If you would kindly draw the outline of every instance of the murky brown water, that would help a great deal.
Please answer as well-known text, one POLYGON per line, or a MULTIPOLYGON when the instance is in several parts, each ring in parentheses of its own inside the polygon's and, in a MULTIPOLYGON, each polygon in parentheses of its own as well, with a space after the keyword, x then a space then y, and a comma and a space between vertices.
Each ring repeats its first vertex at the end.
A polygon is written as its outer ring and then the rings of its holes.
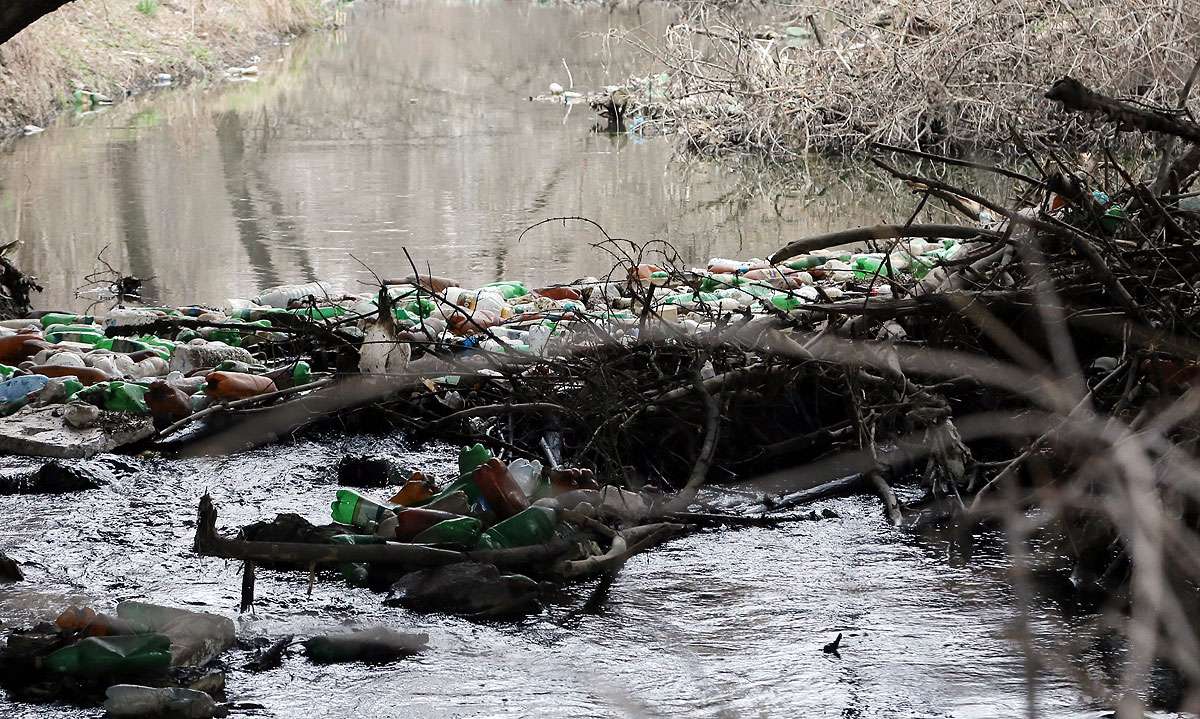
POLYGON ((417 262, 470 283, 525 277, 535 282, 567 279, 608 270, 609 256, 588 246, 600 236, 582 225, 547 225, 517 241, 522 229, 547 217, 580 215, 596 220, 613 236, 669 240, 689 259, 766 253, 801 234, 902 216, 902 204, 822 166, 811 187, 784 189, 777 178, 759 181, 724 168, 672 160, 672 143, 589 133, 596 117, 586 105, 572 108, 528 102, 554 80, 568 86, 565 59, 578 90, 615 82, 646 63, 630 47, 604 39, 610 29, 660 28, 669 18, 649 4, 640 15, 519 3, 386 2, 363 5, 344 29, 303 39, 274 57, 265 53, 258 81, 152 94, 88 117, 67 118, 41 135, 22 139, 0 155, 0 243, 19 237, 25 241, 18 260, 44 280, 50 306, 77 305, 72 294, 103 249, 110 262, 137 276, 154 277, 150 290, 161 302, 217 302, 277 283, 325 278, 352 288, 371 277, 355 257, 385 276, 410 272, 401 248, 408 247, 417 262))
MULTIPOLYGON (((528 102, 525 98, 565 79, 564 57, 579 89, 614 81, 643 62, 602 38, 611 27, 659 26, 668 19, 648 5, 641 15, 513 2, 442 3, 430 2, 364 4, 344 30, 315 36, 264 60, 260 80, 150 95, 94 116, 71 118, 0 153, 0 242, 22 237, 21 261, 47 283, 45 306, 82 306, 72 293, 99 253, 133 274, 155 277, 150 291, 163 302, 218 301, 278 282, 326 278, 349 285, 370 277, 352 255, 384 275, 408 273, 401 246, 437 270, 473 283, 508 277, 552 280, 605 271, 608 257, 588 246, 596 234, 555 223, 517 241, 521 229, 547 216, 587 215, 620 237, 670 240, 687 257, 763 254, 804 233, 903 218, 912 201, 825 166, 791 189, 719 166, 673 161, 669 142, 591 134, 591 112, 528 102)), ((886 527, 873 500, 835 501, 841 519, 691 536, 636 559, 622 571, 601 614, 582 612, 587 583, 538 615, 516 623, 480 623, 384 608, 379 596, 329 577, 306 596, 303 574, 260 571, 256 613, 236 618, 244 636, 308 635, 346 625, 381 624, 430 632, 433 649, 416 659, 391 666, 316 668, 298 656, 266 675, 230 674, 230 699, 264 705, 250 715, 280 717, 612 716, 791 717, 1008 717, 1026 714, 1028 677, 1011 625, 1017 614, 1000 549, 978 550, 970 562, 952 561, 946 543, 904 535, 886 527), (820 651, 839 630, 847 634, 840 660, 820 651)), ((290 510, 323 522, 338 457, 351 449, 382 449, 436 470, 452 454, 448 448, 411 449, 397 439, 328 437, 211 460, 135 460, 135 472, 102 489, 64 497, 0 497, 0 548, 25 563, 28 583, 0 590, 0 621, 11 626, 54 613, 73 597, 107 606, 127 597, 194 606, 236 617, 240 567, 191 554, 195 502, 206 489, 213 493, 227 528, 290 510)), ((1070 669, 1097 674, 1103 635, 1087 617, 1068 623, 1040 606, 1033 613, 1040 644, 1073 635, 1081 648, 1057 657, 1070 669)), ((1101 716, 1061 671, 1038 668, 1032 676, 1043 716, 1101 716)), ((0 717, 95 716, 100 712, 16 705, 0 698, 0 717)), ((0 457, 0 472, 29 465, 0 457)))

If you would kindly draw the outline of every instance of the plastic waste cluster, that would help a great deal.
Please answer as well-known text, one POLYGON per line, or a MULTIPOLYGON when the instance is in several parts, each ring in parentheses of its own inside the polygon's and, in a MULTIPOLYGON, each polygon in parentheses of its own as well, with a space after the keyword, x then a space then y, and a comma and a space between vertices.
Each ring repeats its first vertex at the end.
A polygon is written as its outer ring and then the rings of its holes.
MULTIPOLYGON (((311 364, 303 359, 272 367, 253 352, 261 344, 288 338, 273 331, 279 313, 305 317, 304 310, 288 307, 288 303, 315 297, 324 301, 336 292, 325 282, 270 288, 255 299, 264 304, 236 301, 228 312, 204 307, 118 307, 98 316, 64 312, 40 312, 26 318, 0 322, 0 416, 12 414, 26 406, 68 402, 84 403, 102 410, 140 415, 153 415, 156 421, 175 421, 212 402, 233 401, 313 382, 311 364), (197 319, 195 326, 180 320, 197 319)), ((318 306, 309 319, 319 321, 334 314, 318 306)), ((85 415, 74 411, 69 415, 78 418, 85 415)), ((69 425, 84 428, 77 420, 69 425)))
MULTIPOLYGON (((540 462, 521 459, 506 464, 480 444, 462 448, 458 462, 459 474, 440 491, 434 491, 429 480, 418 472, 388 501, 381 501, 351 489, 338 489, 330 508, 333 521, 355 530, 332 538, 337 543, 366 544, 395 541, 434 545, 458 549, 504 549, 545 543, 556 535, 557 517, 555 509, 534 502, 563 493, 584 489, 594 491, 600 489, 588 470, 567 470, 546 474, 540 462)), ((366 581, 367 567, 347 564, 342 570, 346 578, 358 584, 366 581)))
MULTIPOLYGON (((228 299, 220 309, 200 306, 116 308, 98 316, 53 311, 0 323, 0 417, 32 404, 79 401, 103 410, 150 416, 162 428, 214 403, 233 402, 311 383, 317 359, 325 369, 337 364, 331 353, 282 360, 267 347, 286 345, 298 322, 320 324, 327 333, 333 325, 349 344, 360 341, 360 372, 391 374, 404 371, 412 353, 408 341, 437 341, 471 361, 472 357, 508 354, 556 356, 599 330, 620 341, 638 342, 644 332, 665 323, 684 335, 699 335, 715 327, 722 316, 791 313, 816 303, 891 292, 890 280, 905 275, 921 280, 968 254, 967 246, 954 240, 909 239, 892 243, 887 253, 837 249, 813 251, 776 266, 763 259, 712 258, 704 268, 685 272, 649 263, 631 267, 624 282, 587 278, 569 284, 537 287, 510 279, 466 288, 447 278, 422 276, 387 283, 385 292, 346 293, 325 281, 269 287, 249 299, 228 299), (377 322, 381 303, 390 307, 393 322, 377 322)), ((461 492, 469 506, 519 504, 486 472, 478 479, 465 473, 430 502, 461 492)), ((1107 198, 1097 197, 1097 203, 1120 214, 1107 198)), ((457 379, 448 375, 433 381, 452 385, 457 379)), ((71 413, 81 423, 86 413, 71 413)))

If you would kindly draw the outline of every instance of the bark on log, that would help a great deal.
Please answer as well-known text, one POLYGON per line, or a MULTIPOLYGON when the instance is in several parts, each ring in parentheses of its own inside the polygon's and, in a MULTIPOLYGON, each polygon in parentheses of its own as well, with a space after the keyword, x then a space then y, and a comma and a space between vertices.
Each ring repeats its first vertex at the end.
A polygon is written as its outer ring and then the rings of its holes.
POLYGON ((1074 78, 1065 77, 1055 82, 1044 97, 1060 103, 1067 109, 1078 112, 1091 112, 1098 113, 1117 125, 1119 130, 1139 130, 1145 132, 1156 132, 1180 138, 1193 143, 1200 143, 1200 125, 1139 107, 1094 92, 1074 78))
POLYGON ((51 12, 66 4, 72 0, 6 0, 0 3, 0 45, 5 42, 42 16, 51 12))
POLYGON ((874 240, 905 238, 945 238, 966 240, 978 238, 999 240, 1003 237, 1000 233, 971 226, 939 224, 912 224, 908 225, 880 225, 837 231, 798 240, 788 244, 769 257, 771 263, 778 264, 798 255, 837 246, 874 240))

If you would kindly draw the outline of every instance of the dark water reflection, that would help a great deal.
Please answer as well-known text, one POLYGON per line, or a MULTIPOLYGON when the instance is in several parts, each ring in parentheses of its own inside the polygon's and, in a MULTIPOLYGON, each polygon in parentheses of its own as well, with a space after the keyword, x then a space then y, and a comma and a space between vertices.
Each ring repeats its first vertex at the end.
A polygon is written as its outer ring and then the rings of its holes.
MULTIPOLYGON (((266 716, 443 717, 447 716, 1004 717, 1023 715, 1027 688, 1022 656, 1011 638, 1015 603, 1004 573, 1004 553, 986 543, 969 564, 950 562, 941 540, 903 537, 887 527, 874 500, 837 500, 838 519, 693 535, 634 559, 623 570, 597 613, 583 610, 592 582, 578 586, 538 615, 515 623, 474 622, 383 607, 380 596, 325 575, 306 596, 307 574, 259 571, 255 613, 238 617, 239 564, 195 557, 191 551, 195 503, 204 490, 212 491, 226 529, 289 510, 323 522, 333 493, 332 468, 346 451, 385 451, 435 471, 449 471, 449 449, 435 446, 414 451, 398 440, 334 436, 212 460, 135 460, 135 472, 102 489, 57 497, 0 497, 0 514, 13 520, 0 527, 0 548, 27 563, 27 584, 0 590, 0 617, 10 626, 52 614, 70 599, 110 605, 122 599, 138 598, 197 607, 236 618, 242 636, 310 635, 343 627, 381 624, 430 633, 432 649, 418 658, 381 668, 356 665, 319 668, 294 655, 282 668, 256 676, 235 670, 228 679, 231 700, 264 704, 266 716), (820 650, 837 632, 845 632, 840 659, 820 650)), ((1041 716, 1100 716, 1061 673, 1042 669, 1034 676, 1041 716)), ((1040 637, 1100 637, 1087 620, 1066 625, 1051 612, 1035 609, 1033 616, 1040 637)), ((0 701, 0 716, 86 716, 97 712, 16 706, 0 701)), ((1060 656, 1070 670, 1096 666, 1085 645, 1080 651, 1060 656)))
MULTIPOLYGON (((410 271, 399 247, 468 283, 523 277, 538 282, 604 272, 608 256, 587 246, 597 235, 574 226, 548 225, 517 242, 521 229, 551 215, 587 215, 620 237, 670 240, 686 259, 761 254, 805 233, 906 218, 913 201, 856 174, 814 164, 809 177, 778 178, 674 160, 669 142, 590 134, 591 112, 527 102, 551 81, 566 82, 563 58, 581 89, 616 81, 643 62, 603 38, 611 27, 660 26, 670 18, 646 5, 641 15, 518 3, 378 2, 361 7, 344 30, 309 38, 265 60, 257 83, 223 84, 141 98, 102 114, 69 119, 0 153, 0 240, 25 239, 19 260, 47 284, 46 305, 83 305, 71 295, 104 247, 111 262, 151 280, 150 291, 164 302, 219 301, 274 283, 326 278, 351 286, 370 277, 351 254, 386 276, 410 271)), ((392 716, 1011 717, 1026 712, 1027 674, 1011 625, 1016 614, 1000 551, 953 562, 943 543, 898 535, 886 527, 872 501, 837 501, 840 519, 688 537, 632 561, 621 573, 600 613, 583 612, 588 583, 537 616, 518 623, 479 623, 384 608, 379 596, 329 577, 307 597, 305 575, 260 571, 256 612, 236 619, 244 636, 308 635, 342 626, 386 625, 430 632, 433 649, 421 657, 391 666, 314 668, 298 656, 266 675, 230 674, 230 698, 266 706, 254 716, 392 716), (839 631, 846 635, 840 660, 819 651, 839 631)), ((292 510, 322 522, 333 491, 331 468, 346 450, 382 449, 437 471, 449 449, 412 450, 396 440, 334 437, 210 460, 137 460, 137 471, 103 489, 61 497, 0 497, 0 548, 25 563, 28 583, 0 590, 0 621, 11 626, 51 615, 72 599, 108 605, 126 597, 189 605, 236 617, 240 567, 191 554, 194 510, 200 493, 213 492, 226 528, 292 510)), ((1101 715, 1060 671, 1036 670, 1037 706, 1044 716, 1101 715)), ((1103 631, 1037 609, 1034 617, 1041 636, 1078 636, 1083 649, 1061 655, 1068 668, 1093 672, 1103 631)), ((93 716, 99 712, 17 706, 0 701, 0 716, 93 716)), ((0 458, 0 472, 24 463, 0 458)))

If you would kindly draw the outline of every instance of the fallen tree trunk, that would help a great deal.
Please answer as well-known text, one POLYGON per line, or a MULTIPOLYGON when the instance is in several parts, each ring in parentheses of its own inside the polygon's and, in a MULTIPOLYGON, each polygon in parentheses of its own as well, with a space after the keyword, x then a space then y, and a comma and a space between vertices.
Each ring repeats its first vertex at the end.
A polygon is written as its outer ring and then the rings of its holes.
POLYGON ((798 255, 837 246, 874 240, 905 238, 927 238, 973 239, 978 238, 999 240, 1004 238, 1000 233, 971 226, 942 224, 910 224, 908 225, 880 225, 842 230, 814 236, 791 242, 773 254, 769 258, 772 263, 778 264, 798 255))
POLYGON ((294 563, 298 566, 331 565, 346 563, 372 563, 396 566, 427 567, 441 566, 470 560, 465 553, 424 546, 394 543, 373 545, 344 545, 291 542, 279 543, 229 539, 218 535, 215 528, 217 513, 210 496, 206 494, 200 499, 198 521, 193 550, 201 555, 256 562, 294 563))

